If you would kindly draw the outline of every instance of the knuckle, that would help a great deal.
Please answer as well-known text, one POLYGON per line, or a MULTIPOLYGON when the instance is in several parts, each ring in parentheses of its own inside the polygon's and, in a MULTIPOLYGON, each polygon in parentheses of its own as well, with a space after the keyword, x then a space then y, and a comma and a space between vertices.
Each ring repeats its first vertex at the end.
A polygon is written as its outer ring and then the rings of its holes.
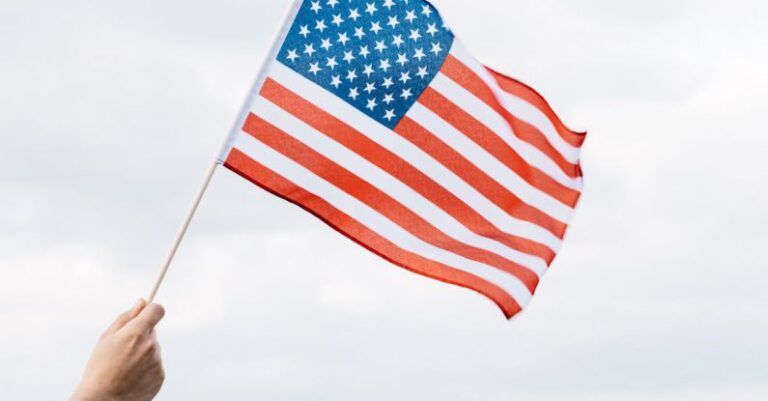
POLYGON ((126 336, 129 342, 133 343, 135 344, 140 342, 143 338, 143 333, 142 331, 138 329, 133 328, 131 329, 126 331, 126 336))
POLYGON ((161 348, 159 342, 149 339, 145 341, 142 349, 144 354, 150 358, 155 363, 161 363, 161 348))

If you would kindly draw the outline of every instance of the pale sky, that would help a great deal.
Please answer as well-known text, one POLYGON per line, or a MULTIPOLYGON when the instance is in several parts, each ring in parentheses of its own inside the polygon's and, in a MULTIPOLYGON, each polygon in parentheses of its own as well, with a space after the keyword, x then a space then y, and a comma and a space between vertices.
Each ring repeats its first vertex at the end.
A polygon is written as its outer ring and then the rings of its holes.
MULTIPOLYGON (((219 170, 158 299, 169 312, 159 330, 169 379, 157 400, 384 401, 436 400, 447 401, 752 401, 768 399, 768 271, 763 252, 768 239, 768 170, 763 161, 768 142, 765 130, 768 99, 768 3, 763 0, 535 0, 434 0, 455 31, 480 60, 541 90, 571 127, 591 131, 584 150, 585 194, 563 248, 527 311, 508 323, 492 303, 472 292, 423 278, 387 264, 295 207, 269 195, 224 169, 219 170)), ((0 400, 13 401, 65 399, 76 383, 94 340, 115 315, 148 292, 165 251, 211 157, 235 118, 288 0, 157 1, 0 1, 0 345, 0 400)))

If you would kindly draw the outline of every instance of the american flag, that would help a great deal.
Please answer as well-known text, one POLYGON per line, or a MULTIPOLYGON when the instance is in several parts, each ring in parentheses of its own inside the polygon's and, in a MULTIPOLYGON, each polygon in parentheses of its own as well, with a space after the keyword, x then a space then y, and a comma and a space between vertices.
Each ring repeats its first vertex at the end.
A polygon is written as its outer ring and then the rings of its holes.
POLYGON ((559 248, 583 186, 578 156, 585 136, 567 129, 540 94, 517 81, 480 65, 459 43, 430 2, 419 0, 295 0, 278 38, 219 160, 223 165, 257 185, 305 209, 351 239, 394 264, 423 275, 477 291, 494 301, 509 319, 526 307, 559 248))

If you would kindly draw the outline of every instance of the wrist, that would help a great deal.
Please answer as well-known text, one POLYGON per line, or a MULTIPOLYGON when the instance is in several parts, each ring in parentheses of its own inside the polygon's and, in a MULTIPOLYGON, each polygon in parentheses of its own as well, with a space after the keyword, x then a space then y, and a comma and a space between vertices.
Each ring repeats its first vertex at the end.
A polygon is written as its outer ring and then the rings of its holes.
POLYGON ((81 384, 74 392, 69 401, 118 401, 113 398, 106 395, 94 389, 88 387, 81 384))

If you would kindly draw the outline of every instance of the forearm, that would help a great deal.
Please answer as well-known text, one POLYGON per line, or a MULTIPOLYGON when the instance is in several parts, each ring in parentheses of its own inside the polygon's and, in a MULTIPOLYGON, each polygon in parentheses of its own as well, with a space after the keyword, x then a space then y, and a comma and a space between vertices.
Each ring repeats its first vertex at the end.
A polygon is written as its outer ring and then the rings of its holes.
POLYGON ((78 387, 68 401, 120 401, 113 398, 102 395, 98 395, 98 392, 81 388, 82 387, 78 387))

